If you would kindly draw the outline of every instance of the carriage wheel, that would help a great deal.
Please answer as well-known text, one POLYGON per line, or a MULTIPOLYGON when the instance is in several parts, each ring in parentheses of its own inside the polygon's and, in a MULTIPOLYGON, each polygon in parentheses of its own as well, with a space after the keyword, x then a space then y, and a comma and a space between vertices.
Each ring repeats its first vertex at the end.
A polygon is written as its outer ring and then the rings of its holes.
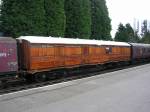
POLYGON ((44 73, 36 73, 35 76, 35 81, 38 82, 42 82, 46 81, 47 77, 48 76, 44 73))

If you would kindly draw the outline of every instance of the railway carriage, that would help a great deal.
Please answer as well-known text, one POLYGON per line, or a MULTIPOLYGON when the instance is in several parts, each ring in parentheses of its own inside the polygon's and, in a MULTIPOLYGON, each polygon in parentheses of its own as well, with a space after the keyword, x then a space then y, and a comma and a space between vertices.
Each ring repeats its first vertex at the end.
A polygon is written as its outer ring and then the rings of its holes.
POLYGON ((20 37, 19 40, 20 47, 21 51, 22 51, 20 55, 22 63, 23 70, 26 70, 30 72, 34 72, 45 71, 49 70, 54 69, 65 67, 73 67, 79 65, 80 65, 83 63, 82 56, 82 52, 83 50, 82 45, 76 44, 72 44, 67 41, 71 41, 73 39, 66 39, 47 37, 20 37))
POLYGON ((130 43, 131 45, 132 55, 131 59, 133 63, 134 62, 146 60, 150 60, 150 45, 148 44, 144 44, 134 43, 130 43))
POLYGON ((16 74, 18 71, 18 63, 17 48, 17 44, 16 40, 9 37, 0 37, 0 80, 5 80, 11 78, 15 78, 16 74))
POLYGON ((16 75, 22 77, 23 76, 31 77, 36 79, 40 81, 44 81, 46 77, 52 77, 52 72, 57 72, 61 70, 63 71, 61 72, 76 70, 82 69, 87 70, 89 66, 90 67, 97 67, 102 68, 115 63, 124 63, 128 62, 141 60, 150 59, 150 45, 146 44, 127 43, 123 42, 105 41, 92 40, 82 39, 58 38, 52 37, 48 37, 26 36, 22 36, 17 39, 17 40, 10 38, 5 37, 5 38, 0 37, 0 79, 4 80, 10 78, 14 78, 16 75))
POLYGON ((89 64, 103 64, 115 62, 126 62, 130 61, 131 53, 130 47, 132 47, 129 44, 122 42, 105 41, 104 41, 95 41, 95 45, 92 45, 92 47, 89 43, 89 55, 88 53, 89 59, 89 64))
POLYGON ((48 72, 52 70, 66 68, 70 69, 71 68, 75 68, 88 65, 102 65, 108 63, 117 62, 121 62, 130 61, 131 53, 130 48, 130 44, 122 42, 104 41, 91 40, 83 39, 74 39, 64 38, 44 37, 25 36, 21 36, 23 37, 18 38, 19 48, 19 54, 21 65, 21 70, 25 71, 29 74, 33 74, 35 75, 39 73, 41 73, 40 75, 42 76, 42 73, 46 72, 48 72))
POLYGON ((131 53, 131 45, 127 44, 129 43, 121 42, 107 41, 103 41, 101 45, 104 46, 105 46, 106 50, 107 55, 108 53, 109 59, 108 61, 109 63, 114 62, 129 62, 130 61, 131 53))

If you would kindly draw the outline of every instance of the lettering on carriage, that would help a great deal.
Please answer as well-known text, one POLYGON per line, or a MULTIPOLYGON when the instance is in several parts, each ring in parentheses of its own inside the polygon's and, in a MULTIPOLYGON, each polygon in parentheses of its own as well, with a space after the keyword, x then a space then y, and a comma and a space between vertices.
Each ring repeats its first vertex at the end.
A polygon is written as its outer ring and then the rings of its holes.
POLYGON ((17 64, 17 62, 8 62, 8 67, 9 65, 10 70, 16 70, 17 64))
POLYGON ((8 62, 8 66, 16 66, 17 64, 17 62, 8 62))
POLYGON ((7 53, 0 53, 0 58, 3 57, 7 57, 7 53))

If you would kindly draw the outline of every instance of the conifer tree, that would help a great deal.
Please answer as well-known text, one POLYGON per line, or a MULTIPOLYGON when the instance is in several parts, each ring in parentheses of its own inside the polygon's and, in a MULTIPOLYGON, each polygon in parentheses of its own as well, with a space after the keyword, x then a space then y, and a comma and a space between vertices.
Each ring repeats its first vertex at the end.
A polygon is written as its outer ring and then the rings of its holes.
POLYGON ((17 37, 21 35, 44 35, 46 34, 45 29, 45 15, 44 4, 44 0, 2 0, 1 13, 1 24, 2 30, 5 34, 10 36, 17 37))
POLYGON ((64 36, 65 28, 66 21, 64 7, 64 0, 45 0, 45 5, 46 17, 47 35, 52 36, 59 36, 63 37, 64 36))
POLYGON ((128 22, 125 26, 126 27, 126 31, 128 36, 128 42, 137 42, 138 40, 137 39, 139 38, 137 38, 135 33, 132 27, 128 22))
POLYGON ((147 31, 143 37, 142 36, 141 42, 143 43, 150 44, 150 31, 147 31))
POLYGON ((124 27, 124 25, 120 23, 118 28, 118 32, 117 30, 115 37, 115 41, 131 42, 136 42, 136 43, 140 42, 140 38, 137 33, 138 32, 134 32, 134 31, 130 24, 128 22, 124 27))
POLYGON ((110 33, 111 29, 111 21, 109 17, 108 10, 106 5, 106 1, 104 0, 91 0, 92 17, 92 30, 91 39, 106 40, 112 40, 111 37, 110 33))
POLYGON ((91 15, 90 0, 67 0, 65 1, 65 5, 66 21, 66 28, 65 37, 78 38, 89 38, 91 34, 91 15))
POLYGON ((148 20, 144 20, 142 23, 141 30, 141 35, 142 37, 141 42, 143 43, 150 44, 150 29, 148 27, 148 20))
POLYGON ((128 42, 129 38, 128 40, 128 34, 127 34, 125 26, 121 23, 120 23, 118 27, 118 30, 115 35, 115 41, 117 41, 128 42))

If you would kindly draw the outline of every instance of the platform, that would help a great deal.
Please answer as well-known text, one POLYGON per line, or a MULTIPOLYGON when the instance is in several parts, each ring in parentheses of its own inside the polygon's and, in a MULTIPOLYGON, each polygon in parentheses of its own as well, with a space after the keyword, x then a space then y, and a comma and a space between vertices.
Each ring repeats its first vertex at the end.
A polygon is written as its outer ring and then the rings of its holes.
POLYGON ((146 64, 148 65, 144 65, 132 68, 104 74, 99 75, 88 78, 72 81, 51 86, 45 86, 47 87, 33 89, 0 96, 0 112, 149 112, 150 108, 150 64, 146 64))

